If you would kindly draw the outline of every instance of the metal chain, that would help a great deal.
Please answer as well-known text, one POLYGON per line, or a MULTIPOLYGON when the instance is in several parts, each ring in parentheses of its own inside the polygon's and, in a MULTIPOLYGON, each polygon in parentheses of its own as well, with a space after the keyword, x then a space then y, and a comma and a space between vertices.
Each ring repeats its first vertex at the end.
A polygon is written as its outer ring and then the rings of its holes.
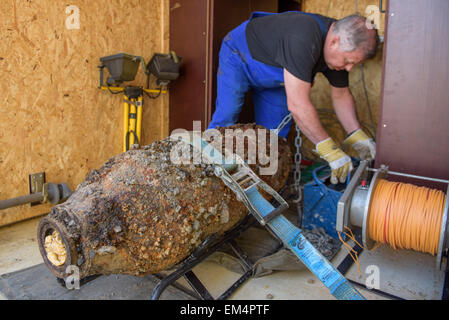
POLYGON ((297 193, 298 198, 292 202, 296 203, 297 209, 298 226, 302 228, 302 217, 301 202, 302 196, 300 184, 301 178, 301 170, 300 165, 302 160, 301 149, 302 143, 301 132, 297 124, 296 126, 296 130, 295 145, 296 151, 294 159, 295 164, 294 175, 294 188, 297 193))
POLYGON ((292 115, 290 112, 281 122, 275 131, 276 134, 279 135, 279 133, 292 119, 292 115))
POLYGON ((299 203, 302 197, 301 196, 300 182, 301 178, 301 174, 300 165, 302 160, 301 151, 302 142, 301 133, 299 128, 296 124, 296 133, 295 142, 294 140, 296 151, 294 159, 295 166, 294 177, 294 187, 295 189, 298 193, 298 197, 299 198, 294 201, 295 202, 299 203))

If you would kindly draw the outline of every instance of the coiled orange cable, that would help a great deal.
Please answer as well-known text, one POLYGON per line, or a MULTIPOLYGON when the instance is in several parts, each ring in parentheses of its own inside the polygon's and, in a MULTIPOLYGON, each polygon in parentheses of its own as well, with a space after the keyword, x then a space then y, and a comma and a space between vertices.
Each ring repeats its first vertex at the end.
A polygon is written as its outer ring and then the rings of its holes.
POLYGON ((369 238, 377 242, 389 244, 395 249, 410 249, 421 252, 429 253, 433 255, 437 254, 441 226, 445 202, 445 195, 442 191, 424 187, 420 187, 410 184, 395 182, 390 182, 386 180, 380 179, 374 191, 369 213, 369 238))
MULTIPOLYGON (((358 255, 356 251, 349 244, 344 241, 342 237, 340 232, 338 232, 338 235, 340 240, 346 249, 348 253, 356 264, 360 277, 362 274, 360 269, 360 265, 358 255)), ((347 227, 344 228, 349 231, 349 235, 347 232, 343 232, 343 234, 356 243, 359 247, 364 248, 356 239, 351 229, 347 227)))

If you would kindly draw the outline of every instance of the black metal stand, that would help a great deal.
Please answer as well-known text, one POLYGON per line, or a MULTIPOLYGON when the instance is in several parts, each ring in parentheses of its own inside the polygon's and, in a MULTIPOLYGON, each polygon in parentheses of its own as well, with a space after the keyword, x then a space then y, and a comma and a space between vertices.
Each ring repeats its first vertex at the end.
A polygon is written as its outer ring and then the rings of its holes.
MULTIPOLYGON (((212 300, 214 299, 205 286, 201 282, 192 270, 196 266, 204 260, 211 254, 224 245, 228 245, 242 262, 245 272, 239 279, 221 294, 216 300, 222 300, 226 299, 230 296, 243 284, 252 276, 254 264, 248 256, 245 251, 238 246, 234 239, 250 227, 258 223, 253 216, 248 214, 242 222, 237 226, 219 237, 215 233, 201 243, 198 248, 178 266, 178 268, 167 276, 163 276, 161 280, 154 289, 151 296, 151 300, 158 300, 161 295, 167 287, 174 284, 176 280, 183 276, 187 281, 199 298, 205 300, 212 300)), ((80 286, 92 281, 102 275, 92 275, 80 280, 80 286)), ((283 246, 279 241, 279 245, 273 250, 265 255, 267 256, 274 254, 283 246)), ((66 287, 65 279, 55 278, 62 287, 66 287)))
MULTIPOLYGON (((96 279, 102 275, 92 275, 84 278, 80 279, 79 283, 80 287, 96 279)), ((63 287, 66 287, 66 284, 65 279, 57 278, 56 277, 57 282, 63 287)))
POLYGON ((449 256, 448 254, 447 259, 445 273, 443 289, 442 297, 441 300, 449 300, 449 256))
MULTIPOLYGON (((354 263, 354 261, 350 255, 349 252, 337 268, 340 273, 344 276, 346 275, 346 274, 354 263)), ((370 289, 370 291, 377 294, 393 300, 403 300, 405 299, 390 294, 380 290, 374 289, 370 289)), ((362 248, 357 244, 355 244, 352 249, 357 252, 358 257, 365 250, 362 248)), ((362 288, 366 288, 366 287, 358 282, 353 280, 347 279, 348 281, 357 286, 362 288)), ((356 238, 359 244, 362 240, 359 235, 356 238)))
MULTIPOLYGON (((162 279, 161 281, 154 289, 151 296, 151 300, 158 300, 164 290, 182 276, 183 276, 201 300, 212 300, 214 299, 205 286, 201 282, 192 270, 196 266, 218 249, 227 244, 241 260, 245 268, 245 272, 236 282, 217 298, 217 300, 222 300, 226 299, 230 296, 244 283, 252 276, 254 264, 248 256, 237 244, 234 239, 257 222, 251 215, 248 215, 238 226, 222 235, 219 239, 215 234, 205 240, 189 257, 185 259, 177 269, 162 279)), ((282 245, 281 243, 273 252, 268 253, 267 256, 279 250, 282 245)))

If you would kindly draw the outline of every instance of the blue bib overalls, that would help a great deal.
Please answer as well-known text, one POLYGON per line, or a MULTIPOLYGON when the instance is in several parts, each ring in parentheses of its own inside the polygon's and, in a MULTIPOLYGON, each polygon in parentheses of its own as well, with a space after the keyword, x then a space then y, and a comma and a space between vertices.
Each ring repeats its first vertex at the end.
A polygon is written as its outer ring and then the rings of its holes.
MULTIPOLYGON (((223 40, 219 56, 219 66, 217 74, 217 91, 216 108, 208 128, 225 127, 236 123, 244 102, 245 92, 252 90, 254 106, 255 122, 269 129, 276 129, 283 119, 288 114, 287 99, 284 83, 283 68, 268 65, 253 59, 248 49, 245 32, 248 22, 255 17, 275 14, 277 13, 254 12, 249 19, 227 34, 223 40)), ((324 23, 318 16, 308 13, 303 13, 313 16, 318 22, 323 35, 327 34, 327 29, 324 23)), ((291 125, 287 124, 280 132, 280 136, 287 137, 291 125)))

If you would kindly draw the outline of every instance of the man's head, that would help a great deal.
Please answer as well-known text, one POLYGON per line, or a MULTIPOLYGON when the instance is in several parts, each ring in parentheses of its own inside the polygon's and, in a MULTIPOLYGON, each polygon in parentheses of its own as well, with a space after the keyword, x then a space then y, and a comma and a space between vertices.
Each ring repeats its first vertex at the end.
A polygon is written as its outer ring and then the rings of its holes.
POLYGON ((367 59, 373 58, 376 54, 379 41, 377 30, 366 18, 358 15, 351 15, 333 23, 327 35, 324 46, 324 59, 329 68, 333 70, 345 70, 350 71, 354 65, 359 63, 367 59))

